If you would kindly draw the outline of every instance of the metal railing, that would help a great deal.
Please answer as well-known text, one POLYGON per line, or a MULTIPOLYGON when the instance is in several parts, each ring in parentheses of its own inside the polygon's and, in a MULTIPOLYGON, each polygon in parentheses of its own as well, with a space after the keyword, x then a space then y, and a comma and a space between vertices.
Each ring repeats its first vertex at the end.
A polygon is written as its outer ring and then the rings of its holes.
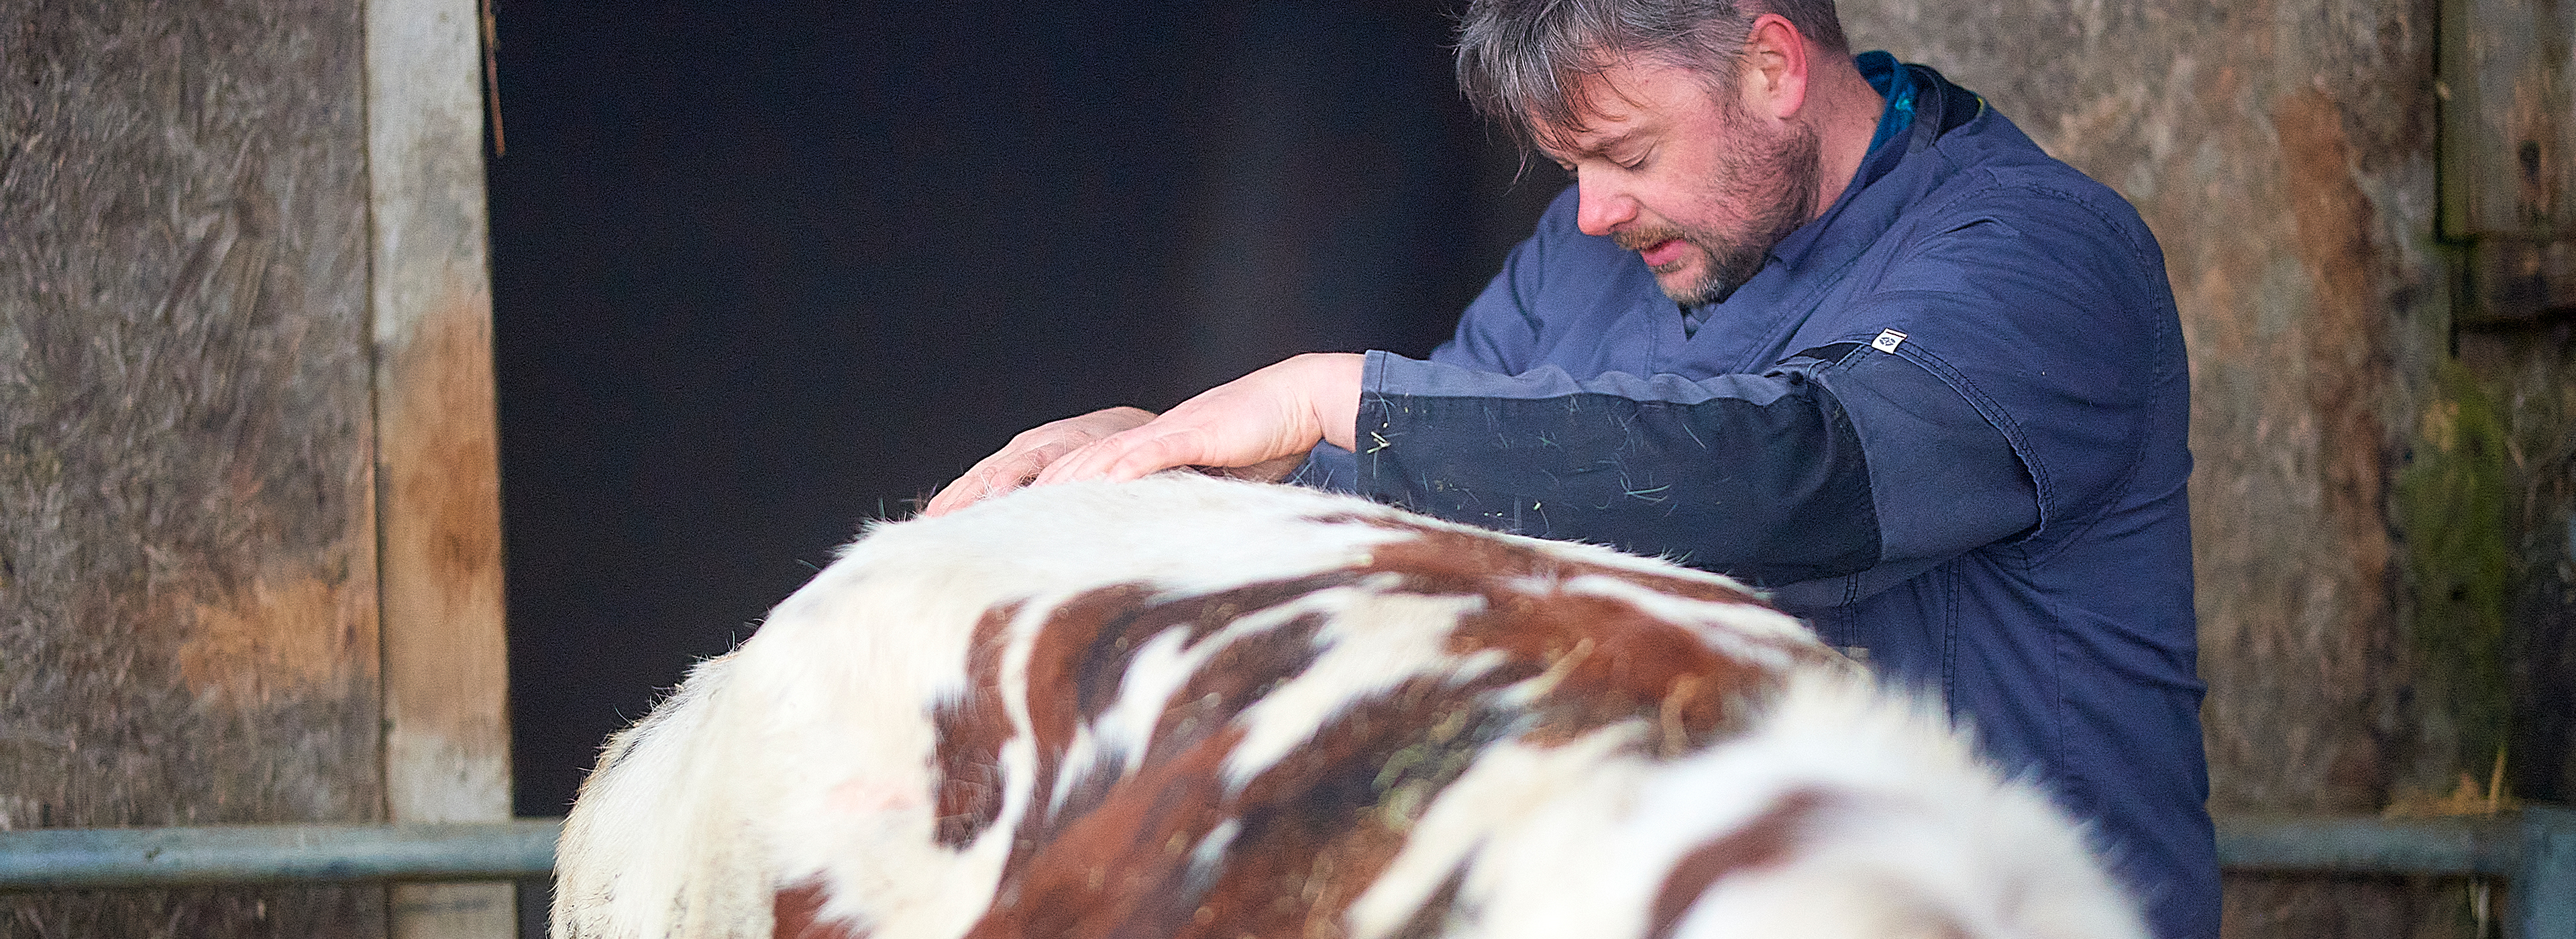
MULTIPOLYGON (((46 829, 0 832, 0 891, 150 888, 228 884, 336 881, 493 881, 549 876, 562 819, 542 818, 499 823, 423 825, 280 825, 126 829, 46 829)), ((2217 846, 2222 867, 2236 873, 2416 874, 2499 877, 2509 881, 2509 906, 2503 924, 2509 939, 2576 939, 2576 809, 2531 807, 2494 816, 2412 819, 2233 816, 2219 818, 2217 846)))
POLYGON ((257 825, 148 828, 42 829, 0 832, 0 892, 338 881, 494 881, 550 876, 561 818, 488 823, 369 825, 257 825))
POLYGON ((2416 874, 2499 877, 2508 880, 2508 907, 2501 922, 2507 939, 2576 939, 2576 809, 2534 806, 2495 815, 2397 819, 2370 817, 2221 817, 2217 845, 2222 868, 2232 873, 2416 874))

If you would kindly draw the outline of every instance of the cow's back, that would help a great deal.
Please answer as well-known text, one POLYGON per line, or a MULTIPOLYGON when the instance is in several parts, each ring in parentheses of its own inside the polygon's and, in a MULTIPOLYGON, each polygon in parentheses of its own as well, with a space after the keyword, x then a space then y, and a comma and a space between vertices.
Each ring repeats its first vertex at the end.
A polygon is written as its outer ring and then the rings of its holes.
POLYGON ((1885 697, 1797 625, 1725 579, 1599 549, 1502 536, 1311 491, 1170 475, 1128 484, 1033 489, 943 518, 878 526, 779 608, 743 648, 706 664, 651 716, 613 741, 566 826, 556 916, 559 936, 1212 937, 1687 935, 1759 925, 1813 935, 2135 935, 2135 918, 2084 852, 2075 831, 2035 794, 2002 783, 1925 711, 1885 697))

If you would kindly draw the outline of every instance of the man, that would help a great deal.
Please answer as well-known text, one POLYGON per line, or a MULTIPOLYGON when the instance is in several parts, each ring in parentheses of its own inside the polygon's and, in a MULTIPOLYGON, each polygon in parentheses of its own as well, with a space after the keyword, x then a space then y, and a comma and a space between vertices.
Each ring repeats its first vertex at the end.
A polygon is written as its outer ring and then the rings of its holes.
POLYGON ((2125 200, 2046 155, 1972 92, 1878 52, 1851 59, 1829 0, 1485 0, 1462 22, 1457 67, 1469 97, 1576 178, 1428 362, 1380 353, 1301 355, 1200 395, 1160 416, 1117 408, 1036 428, 975 467, 928 506, 934 515, 1023 483, 1126 477, 1186 464, 1327 482, 1433 514, 1532 534, 1612 543, 1746 578, 1884 674, 1940 695, 1997 760, 2035 775, 2097 834, 2165 937, 2215 936, 2218 891, 2200 736, 2187 515, 2187 380, 2178 319, 2155 241, 2125 200))

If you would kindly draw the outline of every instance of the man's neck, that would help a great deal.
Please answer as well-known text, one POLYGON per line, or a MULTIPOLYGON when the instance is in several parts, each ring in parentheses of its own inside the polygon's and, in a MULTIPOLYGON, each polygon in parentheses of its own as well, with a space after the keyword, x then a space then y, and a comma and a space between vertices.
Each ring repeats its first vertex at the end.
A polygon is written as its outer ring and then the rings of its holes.
POLYGON ((1887 102, 1860 74, 1849 55, 1827 53, 1810 46, 1809 61, 1818 64, 1810 68, 1808 108, 1812 108, 1819 144, 1819 193, 1812 211, 1819 215, 1836 202, 1855 177, 1887 102))

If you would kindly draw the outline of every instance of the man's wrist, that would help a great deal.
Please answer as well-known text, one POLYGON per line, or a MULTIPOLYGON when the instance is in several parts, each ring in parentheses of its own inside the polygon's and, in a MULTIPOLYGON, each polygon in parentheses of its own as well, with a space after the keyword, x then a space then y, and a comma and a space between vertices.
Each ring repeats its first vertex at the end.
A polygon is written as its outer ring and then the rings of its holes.
POLYGON ((1353 449, 1360 391, 1366 356, 1358 353, 1309 353, 1300 357, 1309 360, 1308 399, 1321 428, 1323 441, 1348 449, 1353 449))

